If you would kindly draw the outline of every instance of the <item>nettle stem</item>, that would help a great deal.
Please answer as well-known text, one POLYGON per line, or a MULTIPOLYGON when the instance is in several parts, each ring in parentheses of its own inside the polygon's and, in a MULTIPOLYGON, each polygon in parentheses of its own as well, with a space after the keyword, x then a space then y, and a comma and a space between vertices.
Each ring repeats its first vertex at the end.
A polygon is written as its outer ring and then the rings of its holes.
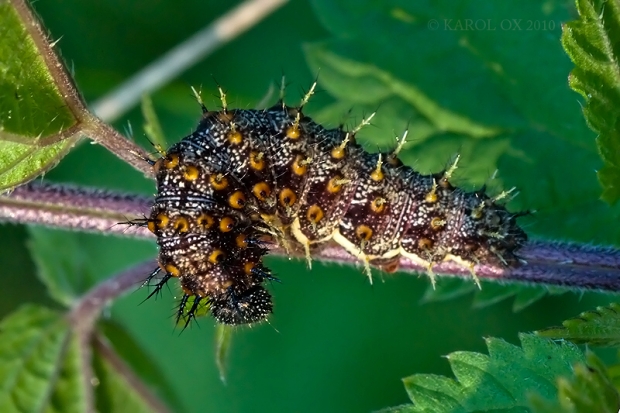
MULTIPOLYGON (((136 218, 143 218, 149 214, 152 199, 145 197, 79 187, 44 183, 31 183, 15 189, 10 195, 0 196, 0 220, 21 223, 41 225, 56 228, 144 238, 155 238, 145 227, 122 224, 136 218)), ((525 263, 517 267, 509 268, 496 265, 478 265, 475 269, 476 275, 482 280, 489 279, 528 283, 538 285, 554 285, 580 289, 620 292, 620 251, 611 248, 552 242, 534 241, 527 244, 519 253, 525 263)), ((314 254, 313 258, 318 261, 355 265, 359 265, 358 261, 341 247, 330 246, 314 254)), ((433 272, 439 276, 455 276, 471 278, 470 272, 457 263, 446 262, 433 266, 433 272)), ((425 273, 427 269, 403 258, 400 265, 400 272, 411 273, 425 273)), ((274 247, 270 254, 278 256, 290 256, 280 248, 274 247)), ((141 274, 135 274, 137 283, 140 277, 145 278, 149 271, 145 271, 141 274)))

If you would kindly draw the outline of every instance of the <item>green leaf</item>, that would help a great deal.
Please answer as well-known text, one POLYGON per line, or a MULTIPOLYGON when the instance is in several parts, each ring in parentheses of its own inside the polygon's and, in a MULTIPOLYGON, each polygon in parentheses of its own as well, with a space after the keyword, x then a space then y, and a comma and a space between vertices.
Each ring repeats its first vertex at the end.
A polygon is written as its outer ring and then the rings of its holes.
POLYGON ((541 336, 556 339, 566 339, 579 344, 585 344, 597 346, 620 346, 620 304, 613 303, 605 307, 599 307, 595 310, 582 313, 577 317, 563 322, 561 327, 547 328, 536 333, 541 336))
POLYGON ((28 245, 37 268, 37 275, 46 286, 51 297, 66 307, 70 307, 74 301, 95 284, 95 278, 91 272, 91 265, 89 258, 79 242, 79 237, 75 235, 48 229, 29 227, 30 239, 28 245))
POLYGON ((616 202, 620 197, 620 131, 618 127, 620 98, 620 67, 618 63, 620 38, 620 3, 613 1, 587 0, 577 0, 577 6, 580 19, 566 24, 563 29, 562 44, 576 67, 571 73, 570 86, 584 97, 586 102, 583 112, 591 128, 598 133, 597 144, 605 165, 599 172, 599 180, 603 186, 603 199, 610 203, 616 202))
POLYGON ((81 361, 77 341, 71 334, 67 321, 58 313, 42 307, 26 305, 0 322, 0 411, 5 412, 59 411, 66 412, 81 412, 85 410, 85 391, 79 375, 81 361))
POLYGON ((620 395, 606 373, 606 368, 593 352, 587 352, 587 364, 579 364, 574 367, 574 374, 569 377, 562 377, 558 379, 558 394, 554 401, 548 401, 538 395, 531 396, 531 403, 534 413, 589 413, 593 412, 608 413, 618 413, 620 406, 620 395))
POLYGON ((570 343, 556 344, 549 340, 527 334, 520 334, 522 348, 510 344, 500 339, 490 338, 486 340, 490 355, 468 352, 450 353, 447 357, 456 379, 433 375, 419 374, 403 379, 409 397, 414 402, 408 411, 402 406, 397 411, 446 413, 490 411, 515 412, 528 412, 528 395, 535 392, 546 398, 553 398, 557 394, 555 383, 557 377, 570 375, 574 364, 584 361, 584 356, 577 347, 570 343))
MULTIPOLYGON (((33 37, 34 34, 44 38, 37 24, 29 20, 32 16, 24 9, 17 10, 9 1, 0 1, 0 189, 7 189, 29 180, 48 170, 56 164, 80 138, 79 121, 70 108, 47 64, 33 37)), ((56 57, 51 57, 50 64, 54 64, 56 57)), ((52 48, 43 39, 44 46, 52 48)), ((63 69, 55 68, 57 72, 63 69)))

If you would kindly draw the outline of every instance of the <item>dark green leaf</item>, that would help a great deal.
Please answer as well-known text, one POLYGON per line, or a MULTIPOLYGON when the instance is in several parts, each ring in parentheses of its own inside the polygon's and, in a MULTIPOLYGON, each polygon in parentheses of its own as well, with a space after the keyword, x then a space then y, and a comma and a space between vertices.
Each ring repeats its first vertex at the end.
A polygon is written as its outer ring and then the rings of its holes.
MULTIPOLYGON (((485 125, 450 108, 443 107, 418 85, 409 78, 402 79, 397 76, 398 70, 392 66, 382 69, 373 64, 366 63, 369 44, 341 40, 307 46, 306 51, 310 66, 321 73, 321 86, 337 98, 351 103, 368 105, 378 107, 390 98, 396 98, 405 102, 416 110, 440 130, 447 132, 461 133, 481 138, 494 136, 502 132, 502 128, 495 125, 485 125)), ((441 92, 452 93, 455 83, 460 83, 460 79, 454 79, 452 84, 440 84, 433 82, 433 87, 441 87, 441 92)), ((420 44, 421 40, 415 37, 406 40, 420 44)), ((457 95, 452 94, 453 98, 467 95, 463 93, 457 95)), ((468 103, 459 109, 472 108, 468 103)), ((427 81, 431 83, 431 79, 421 79, 420 83, 427 81)), ((432 73, 424 70, 420 75, 432 73)), ((395 62, 394 57, 385 63, 395 62)), ((411 70, 411 76, 416 71, 411 70)), ((407 118, 401 119, 406 122, 407 118)))
POLYGON ((37 266, 37 273, 42 282, 47 286, 50 296, 57 301, 69 308, 77 298, 91 287, 95 282, 88 257, 79 242, 79 236, 62 232, 41 228, 30 227, 29 230, 31 239, 28 245, 37 266))
POLYGON ((587 344, 597 346, 620 346, 620 304, 614 303, 606 307, 599 307, 595 310, 582 313, 578 317, 567 320, 562 323, 563 327, 551 328, 536 332, 538 335, 555 339, 566 339, 579 344, 587 344))
POLYGON ((413 120, 410 129, 415 135, 418 123, 429 126, 421 129, 423 139, 411 143, 401 154, 404 161, 425 173, 438 171, 456 151, 465 154, 461 163, 464 179, 458 176, 456 184, 481 185, 498 169, 500 179, 491 182, 491 192, 515 186, 521 193, 509 206, 511 210, 537 210, 537 214, 522 220, 531 235, 554 236, 586 241, 615 242, 620 236, 620 227, 609 228, 608 223, 618 221, 620 211, 599 204, 600 186, 593 171, 600 169, 600 158, 596 152, 594 136, 579 112, 580 107, 566 81, 571 65, 559 42, 561 24, 571 18, 570 11, 562 1, 493 2, 483 5, 474 1, 414 2, 331 1, 313 0, 314 5, 326 28, 335 35, 330 41, 312 44, 306 50, 310 66, 321 69, 321 86, 338 100, 331 108, 342 110, 348 106, 361 106, 366 110, 378 108, 382 126, 373 131, 363 130, 360 134, 384 148, 389 141, 378 139, 379 135, 387 136, 393 142, 392 131, 401 131, 408 118, 413 120), (468 21, 484 22, 484 27, 475 30, 453 26, 468 21), (385 101, 400 109, 381 115, 385 101))
POLYGON ((584 97, 586 102, 583 112, 591 128, 600 134, 597 139, 599 151, 605 163, 604 168, 599 171, 599 179, 604 188, 603 197, 608 203, 616 202, 620 196, 618 188, 620 180, 620 131, 618 127, 619 118, 618 106, 620 102, 620 66, 618 65, 620 37, 620 6, 616 1, 578 0, 576 5, 581 19, 565 24, 561 43, 576 66, 570 76, 570 86, 584 97))

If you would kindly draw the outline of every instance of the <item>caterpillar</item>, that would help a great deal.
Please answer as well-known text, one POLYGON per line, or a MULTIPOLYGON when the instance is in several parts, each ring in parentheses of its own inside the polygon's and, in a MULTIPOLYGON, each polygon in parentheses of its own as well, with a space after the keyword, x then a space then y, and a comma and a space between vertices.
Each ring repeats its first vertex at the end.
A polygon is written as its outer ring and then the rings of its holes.
POLYGON ((516 222, 519 213, 510 213, 498 202, 507 192, 491 198, 482 190, 467 192, 452 186, 449 181, 456 164, 441 173, 424 175, 401 163, 397 155, 406 139, 406 133, 392 153, 368 153, 355 141, 356 134, 372 117, 364 119, 359 126, 348 132, 344 128, 326 129, 304 114, 303 109, 314 90, 314 84, 297 107, 287 106, 281 98, 271 109, 228 109, 225 96, 221 90, 222 110, 209 111, 201 101, 203 116, 194 132, 169 148, 157 161, 151 161, 156 176, 157 193, 150 215, 143 223, 156 235, 159 248, 158 265, 147 281, 163 273, 149 297, 159 292, 170 279, 178 278, 183 291, 177 313, 177 321, 182 318, 188 323, 195 317, 200 305, 205 303, 216 321, 231 325, 254 323, 266 319, 273 309, 271 296, 264 286, 266 281, 276 279, 261 261, 268 251, 266 243, 275 242, 286 249, 304 252, 310 265, 313 252, 331 243, 337 243, 361 261, 371 282, 371 265, 392 272, 396 270, 401 255, 427 267, 433 285, 432 265, 447 260, 453 260, 468 268, 477 282, 473 268, 476 263, 492 263, 506 266, 519 265, 517 252, 528 238, 516 222))

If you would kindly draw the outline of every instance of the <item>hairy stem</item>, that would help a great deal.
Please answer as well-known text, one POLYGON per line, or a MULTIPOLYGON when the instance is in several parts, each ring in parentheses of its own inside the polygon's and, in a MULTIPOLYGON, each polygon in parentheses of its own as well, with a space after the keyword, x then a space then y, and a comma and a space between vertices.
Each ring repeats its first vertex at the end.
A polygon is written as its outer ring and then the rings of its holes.
POLYGON ((150 158, 149 153, 137 144, 124 136, 103 121, 93 116, 89 124, 85 126, 84 134, 113 153, 120 159, 124 161, 148 177, 153 177, 153 171, 151 166, 144 160, 150 158))
POLYGON ((114 193, 106 191, 87 188, 36 182, 32 182, 17 188, 8 195, 0 195, 0 221, 19 223, 37 224, 56 228, 140 237, 148 237, 153 235, 145 228, 118 224, 137 218, 142 218, 149 213, 152 201, 145 197, 114 193))
MULTIPOLYGON (((152 238, 153 234, 143 227, 118 224, 136 218, 143 218, 148 215, 153 200, 145 197, 77 187, 39 183, 33 183, 18 188, 9 195, 0 196, 0 220, 41 225, 58 228, 146 238, 152 238)), ((527 243, 519 252, 525 263, 519 266, 507 268, 499 265, 476 265, 475 272, 480 279, 497 279, 534 284, 556 285, 577 288, 620 292, 620 251, 610 248, 538 241, 527 243)), ((314 260, 354 265, 360 265, 358 261, 339 246, 331 245, 313 255, 314 260)), ((437 276, 450 276, 471 277, 470 271, 455 262, 443 262, 432 267, 437 276)), ((425 273, 426 268, 403 258, 400 264, 400 272, 425 273)), ((277 256, 289 256, 284 250, 274 247, 270 253, 277 256)), ((303 254, 293 252, 292 255, 303 258, 303 254)))
POLYGON ((115 351, 106 338, 99 334, 94 334, 92 341, 94 349, 106 362, 110 364, 113 368, 142 399, 150 408, 152 412, 161 413, 166 413, 170 412, 163 402, 157 398, 153 392, 149 389, 125 362, 119 356, 115 351))

